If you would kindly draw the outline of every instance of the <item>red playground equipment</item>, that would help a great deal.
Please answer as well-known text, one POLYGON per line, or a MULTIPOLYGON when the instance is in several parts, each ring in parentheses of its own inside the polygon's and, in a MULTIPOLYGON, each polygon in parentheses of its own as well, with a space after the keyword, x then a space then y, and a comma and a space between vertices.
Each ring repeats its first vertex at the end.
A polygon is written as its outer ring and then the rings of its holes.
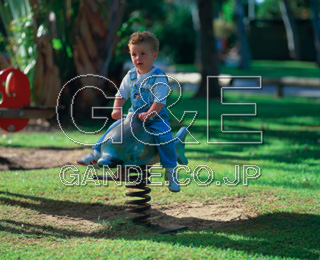
POLYGON ((30 118, 50 118, 54 116, 55 111, 55 107, 30 107, 30 84, 27 76, 18 69, 12 68, 1 70, 0 75, 0 127, 6 131, 11 132, 16 132, 22 130, 28 123, 30 118))

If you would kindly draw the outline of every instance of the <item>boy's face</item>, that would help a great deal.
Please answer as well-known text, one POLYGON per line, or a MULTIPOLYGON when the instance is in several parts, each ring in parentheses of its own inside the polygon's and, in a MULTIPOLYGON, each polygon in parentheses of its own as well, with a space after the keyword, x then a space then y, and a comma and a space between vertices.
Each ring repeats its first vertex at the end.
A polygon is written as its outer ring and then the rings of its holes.
POLYGON ((149 72, 153 67, 153 63, 156 59, 158 55, 158 52, 153 52, 150 45, 146 43, 141 43, 143 44, 132 44, 129 46, 131 58, 134 66, 137 68, 139 74, 145 74, 149 72))

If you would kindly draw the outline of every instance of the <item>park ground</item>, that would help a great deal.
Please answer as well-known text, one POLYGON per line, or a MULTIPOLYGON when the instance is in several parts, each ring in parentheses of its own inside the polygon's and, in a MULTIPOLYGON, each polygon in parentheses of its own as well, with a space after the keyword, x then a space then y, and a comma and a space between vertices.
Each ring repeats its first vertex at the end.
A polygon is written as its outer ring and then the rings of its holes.
MULTIPOLYGON (((201 144, 186 144, 186 151, 191 171, 202 165, 208 165, 214 172, 214 181, 207 186, 199 186, 194 180, 179 193, 170 193, 166 187, 151 187, 152 223, 164 226, 188 226, 189 230, 174 234, 159 234, 146 227, 133 224, 125 213, 126 188, 110 183, 107 187, 90 182, 85 186, 64 186, 58 176, 63 165, 70 164, 89 150, 73 143, 57 128, 35 123, 19 133, 11 134, 1 132, 0 141, 1 150, 0 173, 0 259, 77 259, 81 258, 142 259, 320 259, 320 196, 319 165, 320 153, 319 98, 287 97, 276 99, 272 96, 229 91, 225 100, 230 103, 257 103, 257 116, 246 116, 226 118, 224 130, 233 131, 263 131, 263 144, 233 144, 237 141, 259 142, 260 134, 220 133, 220 114, 225 113, 253 113, 253 106, 224 106, 218 101, 210 101, 209 142, 229 142, 229 144, 207 144, 207 103, 205 98, 191 98, 186 95, 172 111, 177 117, 181 117, 183 110, 198 110, 199 114, 190 129, 194 137, 188 136, 186 141, 193 142, 196 138, 201 144), (259 179, 249 179, 246 187, 242 173, 239 185, 227 186, 226 182, 233 182, 236 165, 256 165, 262 170, 259 179)), ((72 128, 68 128, 66 133, 75 139, 94 142, 98 136, 83 136, 72 128)), ((202 169, 198 182, 207 182, 207 172, 202 169)), ((86 168, 77 165, 79 177, 83 178, 86 168)), ((172 117, 173 130, 177 131, 181 125, 172 117)), ((181 171, 180 176, 182 180, 191 176, 185 171, 181 171)), ((183 124, 191 123, 193 116, 187 115, 183 124)), ((174 95, 168 101, 173 101, 178 97, 174 95)), ((154 181, 162 181, 161 177, 154 181)))

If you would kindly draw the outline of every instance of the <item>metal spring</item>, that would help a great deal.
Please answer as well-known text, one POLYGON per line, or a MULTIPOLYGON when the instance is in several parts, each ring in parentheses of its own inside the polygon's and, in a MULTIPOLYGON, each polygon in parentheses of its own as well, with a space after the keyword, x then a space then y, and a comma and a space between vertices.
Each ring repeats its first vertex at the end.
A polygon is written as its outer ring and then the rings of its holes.
MULTIPOLYGON (((141 180, 141 176, 135 175, 129 175, 133 172, 128 171, 128 173, 130 181, 135 181, 135 183, 126 184, 126 188, 137 189, 141 190, 142 191, 137 191, 127 192, 126 195, 128 197, 134 197, 143 198, 141 199, 132 200, 128 200, 124 203, 130 205, 134 205, 138 206, 134 208, 133 207, 127 208, 126 211, 128 213, 133 213, 140 214, 140 216, 133 217, 132 220, 134 222, 146 222, 146 220, 150 217, 150 213, 147 211, 150 210, 151 206, 148 202, 152 199, 151 198, 148 194, 152 191, 149 187, 146 187, 146 184, 148 184, 148 180, 147 178, 149 174, 148 170, 144 170, 143 173, 143 177, 141 180)), ((137 174, 135 171, 133 174, 137 174)))

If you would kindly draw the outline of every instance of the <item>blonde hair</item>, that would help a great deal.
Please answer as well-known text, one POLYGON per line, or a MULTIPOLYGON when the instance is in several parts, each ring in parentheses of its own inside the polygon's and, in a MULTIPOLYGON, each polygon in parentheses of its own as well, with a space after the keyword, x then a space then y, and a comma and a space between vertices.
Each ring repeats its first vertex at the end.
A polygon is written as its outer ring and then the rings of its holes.
POLYGON ((129 49, 131 45, 146 43, 150 45, 153 52, 159 52, 159 42, 156 36, 152 33, 148 31, 143 31, 145 32, 136 32, 132 34, 131 35, 128 44, 129 49))

